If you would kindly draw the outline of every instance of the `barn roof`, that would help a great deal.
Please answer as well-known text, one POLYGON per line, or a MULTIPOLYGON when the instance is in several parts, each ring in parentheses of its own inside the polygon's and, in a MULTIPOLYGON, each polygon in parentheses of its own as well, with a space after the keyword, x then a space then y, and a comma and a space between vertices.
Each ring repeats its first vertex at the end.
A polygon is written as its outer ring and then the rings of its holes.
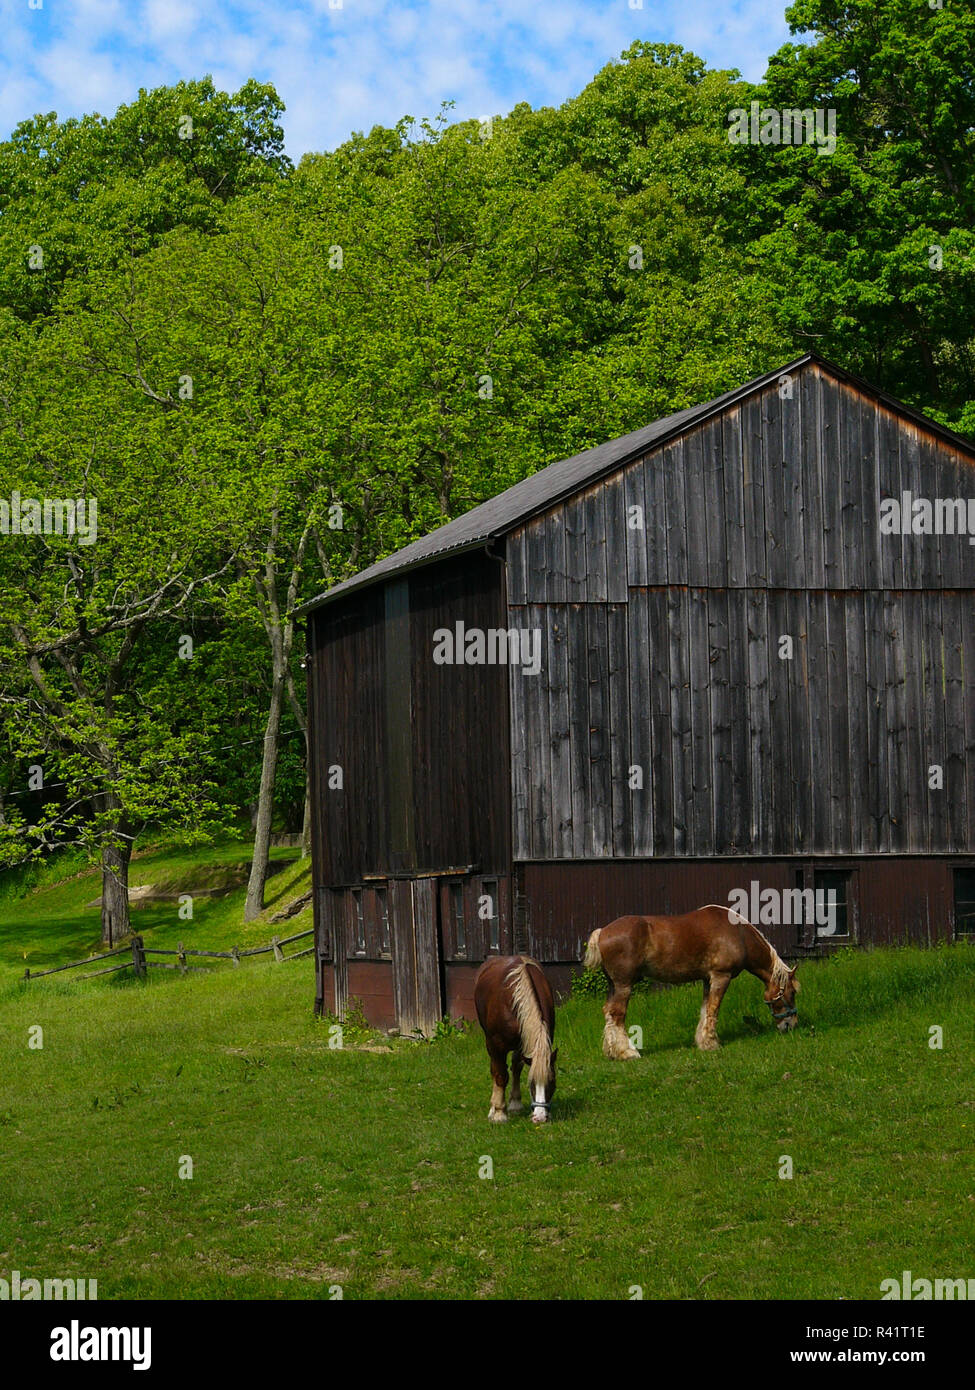
POLYGON ((604 475, 675 438, 708 419, 728 409, 787 374, 814 363, 850 383, 898 413, 919 423, 975 458, 973 445, 912 409, 814 353, 808 353, 714 399, 667 416, 623 436, 544 467, 503 492, 304 603, 298 611, 303 614, 379 581, 469 549, 478 548, 500 537, 524 521, 597 481, 604 475))

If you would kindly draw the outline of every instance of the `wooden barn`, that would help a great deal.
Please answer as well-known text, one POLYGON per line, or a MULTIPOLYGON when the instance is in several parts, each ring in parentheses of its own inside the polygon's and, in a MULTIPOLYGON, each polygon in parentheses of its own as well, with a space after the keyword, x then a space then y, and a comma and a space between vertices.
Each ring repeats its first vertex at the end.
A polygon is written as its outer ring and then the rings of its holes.
POLYGON ((975 448, 920 414, 810 354, 727 394, 550 466, 307 604, 318 1007, 340 1012, 356 996, 373 1023, 429 1033, 443 1014, 471 1015, 474 970, 489 952, 530 951, 564 986, 591 929, 627 912, 677 912, 746 892, 754 919, 787 959, 853 942, 939 942, 975 933, 975 448), (829 935, 809 915, 787 910, 807 888, 833 894, 829 935))

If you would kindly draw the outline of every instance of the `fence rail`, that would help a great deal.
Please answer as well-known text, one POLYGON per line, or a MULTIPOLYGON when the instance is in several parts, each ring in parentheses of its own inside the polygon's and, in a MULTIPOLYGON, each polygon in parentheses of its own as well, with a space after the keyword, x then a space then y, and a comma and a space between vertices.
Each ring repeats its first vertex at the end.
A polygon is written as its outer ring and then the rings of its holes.
POLYGON ((187 956, 230 960, 237 967, 245 957, 273 953, 276 961, 281 962, 300 958, 314 952, 314 946, 286 954, 282 948, 313 934, 314 928, 281 939, 274 935, 268 945, 243 949, 235 946, 228 951, 213 951, 185 947, 181 941, 175 949, 146 947, 141 936, 135 935, 127 945, 77 961, 41 970, 24 969, 24 982, 65 971, 82 968, 106 959, 121 956, 130 957, 120 963, 77 977, 87 979, 126 969, 133 969, 137 977, 146 978, 149 967, 176 970, 181 974, 206 968, 187 965, 187 956), (147 959, 151 956, 175 956, 177 960, 173 963, 147 959))

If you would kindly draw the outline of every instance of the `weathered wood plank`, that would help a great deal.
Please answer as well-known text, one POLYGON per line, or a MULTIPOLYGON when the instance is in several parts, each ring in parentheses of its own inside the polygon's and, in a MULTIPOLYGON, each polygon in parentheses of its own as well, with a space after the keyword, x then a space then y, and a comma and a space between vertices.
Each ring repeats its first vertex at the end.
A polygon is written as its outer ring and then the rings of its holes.
POLYGON ((627 569, 626 564, 627 532, 622 475, 616 474, 606 479, 602 485, 604 522, 606 541, 605 555, 606 573, 605 602, 625 602, 627 597, 627 569))
POLYGON ((702 856, 714 853, 714 818, 712 750, 711 677, 708 617, 708 590, 693 587, 688 594, 688 646, 690 661, 691 699, 692 781, 693 793, 691 811, 693 853, 702 856))
MULTIPOLYGON (((966 752, 966 724, 965 669, 975 661, 975 649, 965 649, 963 657, 963 606, 971 613, 975 608, 972 593, 947 592, 941 595, 942 623, 942 651, 944 664, 945 720, 945 792, 948 819, 946 847, 950 850, 962 850, 969 845, 969 824, 975 821, 975 744, 966 752), (971 788, 966 785, 969 772, 971 776, 971 788)), ((969 717, 975 719, 975 711, 969 717)))
POLYGON ((669 662, 673 798, 674 852, 680 854, 693 854, 693 737, 691 708, 688 594, 685 588, 671 588, 666 595, 670 658, 669 662))
MULTIPOLYGON (((626 792, 629 801, 631 830, 631 853, 637 856, 651 856, 655 850, 653 793, 658 780, 658 769, 654 765, 654 760, 651 728, 656 695, 652 688, 652 673, 649 634, 649 598, 646 589, 631 589, 626 613, 628 662, 629 747, 628 766, 639 767, 638 786, 631 788, 627 775, 626 792)), ((669 688, 667 711, 669 717, 669 688)))
MULTIPOLYGON (((551 715, 552 691, 551 672, 543 660, 542 670, 536 675, 526 674, 522 667, 518 677, 530 687, 529 702, 532 717, 531 736, 531 805, 533 857, 544 857, 552 852, 554 837, 551 772, 551 715)), ((529 627, 544 634, 548 624, 547 605, 531 605, 528 610, 529 627)))
MULTIPOLYGON (((663 484, 663 516, 666 533, 667 561, 665 573, 659 582, 675 584, 686 584, 688 571, 687 542, 687 523, 684 480, 685 458, 681 440, 665 447, 660 454, 663 484)), ((650 583, 655 582, 651 574, 650 583)))
POLYGON ((799 635, 793 631, 787 592, 779 590, 768 590, 769 702, 771 728, 771 780, 764 785, 771 787, 771 831, 769 842, 773 853, 787 853, 791 847, 793 822, 792 781, 792 746, 789 699, 792 663, 798 659, 799 635), (786 635, 791 636, 794 654, 791 662, 782 654, 789 649, 780 641, 786 635))
POLYGON ((815 606, 818 610, 816 632, 823 623, 822 596, 801 590, 787 591, 787 610, 789 627, 794 639, 794 655, 791 663, 786 663, 789 680, 789 702, 793 843, 798 852, 808 852, 813 841, 812 783, 822 772, 813 762, 811 737, 804 732, 811 729, 811 668, 816 659, 810 640, 812 623, 810 610, 815 606))
MULTIPOLYGON (((536 688, 523 678, 519 669, 511 665, 508 674, 511 741, 511 789, 512 850, 515 861, 531 858, 532 847, 530 741, 532 734, 529 701, 536 688)), ((509 611, 509 622, 518 625, 527 623, 528 609, 511 607, 509 611)))
POLYGON ((891 849, 897 853, 908 850, 912 813, 907 741, 907 679, 903 609, 905 595, 901 593, 884 593, 884 616, 886 648, 885 716, 887 725, 888 767, 888 797, 891 849))
POLYGON ((752 849, 749 807, 751 802, 749 730, 749 682, 748 593, 742 589, 733 589, 726 595, 728 610, 728 655, 730 731, 728 749, 731 777, 731 804, 729 820, 730 852, 744 853, 752 849))
POLYGON ((920 651, 914 655, 921 663, 920 679, 922 688, 923 714, 919 722, 921 791, 926 793, 927 806, 925 818, 918 837, 922 842, 921 848, 937 852, 949 843, 949 827, 948 742, 946 734, 946 656, 944 648, 944 622, 942 612, 942 596, 937 590, 920 594, 920 651), (932 766, 941 768, 941 787, 932 787, 929 770, 932 766))
POLYGON ((750 590, 747 596, 748 648, 747 652, 749 707, 750 714, 748 735, 750 770, 750 838, 755 851, 769 842, 767 837, 770 823, 771 799, 769 794, 771 761, 772 735, 770 695, 770 639, 767 596, 765 590, 750 590))
POLYGON ((588 565, 585 498, 581 494, 566 500, 563 509, 563 521, 565 534, 566 602, 581 602, 586 600, 588 585, 588 565))
POLYGON ((552 841, 551 852, 555 857, 572 857, 572 814, 568 658, 568 635, 565 605, 547 609, 547 635, 548 668, 550 675, 549 701, 550 709, 550 768, 552 805, 551 826, 552 841))
POLYGON ((742 450, 742 414, 738 408, 725 414, 721 421, 721 441, 724 458, 723 480, 725 504, 724 517, 724 544, 726 552, 726 582, 729 587, 743 587, 747 580, 747 549, 745 537, 744 488, 742 450))
MULTIPOLYGON (((672 701, 671 696, 669 607, 667 590, 651 589, 647 595, 646 625, 650 682, 649 702, 638 706, 644 718, 649 718, 650 728, 651 762, 648 766, 652 777, 652 852, 657 855, 672 854, 676 849, 674 785, 674 753, 671 723, 672 701)), ((639 698, 643 699, 642 677, 639 698)))
POLYGON ((887 852, 891 847, 890 801, 888 794, 889 745, 887 727, 887 646, 884 595, 876 591, 866 591, 863 596, 864 616, 866 719, 866 778, 869 795, 869 820, 864 829, 864 846, 868 853, 887 852))
POLYGON ((632 817, 632 803, 629 785, 629 770, 632 760, 630 751, 631 743, 629 700, 630 657, 628 643, 626 604, 610 604, 606 622, 608 669, 608 725, 610 776, 612 803, 612 827, 611 850, 615 856, 630 856, 633 852, 632 817))
POLYGON ((705 477, 706 453, 703 429, 696 429, 683 439, 687 564, 687 583, 693 586, 706 586, 708 582, 708 503, 705 477))
POLYGON ((567 645, 569 696, 571 790, 572 806, 572 857, 583 858, 587 856, 590 835, 588 822, 590 802, 589 723, 589 695, 588 644, 586 625, 586 608, 582 605, 570 605, 567 611, 568 640, 567 645))
POLYGON ((827 588, 844 588, 846 583, 845 579, 843 541, 843 492, 845 473, 843 459, 844 439, 841 426, 840 399, 836 381, 824 376, 821 380, 821 401, 820 424, 822 435, 822 448, 823 472, 820 482, 823 510, 823 551, 825 584, 827 588))
POLYGON ((586 523, 586 555, 587 573, 585 601, 589 603, 603 603, 607 600, 608 570, 606 501, 605 486, 601 484, 591 488, 583 495, 586 523))
POLYGON ((801 428, 800 453, 801 477, 801 537, 804 554, 805 583, 811 588, 825 588, 822 482, 823 471, 822 408, 822 384, 820 368, 814 367, 802 373, 799 383, 801 428))
POLYGON ((712 852, 720 854, 733 852, 739 827, 735 820, 735 807, 733 762, 734 758, 732 672, 730 645, 729 596, 726 589, 712 589, 707 596, 710 702, 710 775, 713 807, 711 844, 712 852))
POLYGON ((625 554, 627 582, 629 586, 645 586, 647 582, 648 545, 647 532, 648 520, 645 487, 645 460, 641 459, 628 466, 623 472, 625 524, 625 554))
POLYGON ((588 698, 590 782, 590 836, 588 852, 596 858, 612 855, 612 797, 609 722, 607 608, 602 604, 589 604, 586 610, 589 694, 588 698))
POLYGON ((795 401, 781 401, 777 388, 769 388, 761 395, 762 417, 762 465, 764 484, 767 572, 769 587, 786 588, 795 584, 795 577, 790 570, 790 556, 787 541, 786 493, 784 451, 785 414, 795 409, 795 401))
POLYGON ((768 568, 766 549, 765 488, 762 430, 762 405, 760 397, 751 397, 741 405, 742 443, 742 462, 745 562, 746 580, 749 586, 766 587, 768 568))
POLYGON ((725 587, 728 582, 728 554, 726 530, 726 495, 723 421, 720 417, 705 424, 701 431, 703 450, 707 536, 707 551, 708 583, 710 587, 725 587))

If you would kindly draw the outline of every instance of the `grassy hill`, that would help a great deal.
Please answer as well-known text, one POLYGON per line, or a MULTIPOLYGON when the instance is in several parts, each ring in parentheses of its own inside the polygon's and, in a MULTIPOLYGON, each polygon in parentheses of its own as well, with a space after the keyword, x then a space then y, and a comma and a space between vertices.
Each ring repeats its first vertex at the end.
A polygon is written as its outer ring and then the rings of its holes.
MULTIPOLYGON (((328 1022, 313 1018, 312 960, 250 963, 181 978, 162 971, 145 983, 114 977, 74 985, 61 975, 25 986, 8 980, 0 1006, 0 1275, 96 1278, 100 1297, 328 1298, 337 1285, 346 1298, 628 1298, 636 1285, 646 1298, 878 1297, 884 1277, 968 1277, 975 1195, 972 1164, 975 950, 961 947, 848 953, 803 967, 799 1031, 785 1038, 771 1031, 756 980, 735 981, 721 1011, 722 1051, 703 1055, 691 1046, 700 992, 690 987, 634 997, 630 1021, 644 1027, 645 1053, 639 1062, 609 1063, 599 1053, 601 1014, 597 999, 572 999, 558 1012, 559 1080, 552 1125, 488 1125, 488 1062, 477 1030, 426 1044, 395 1041, 391 1050, 351 1027, 342 1049, 330 1048, 328 1022), (928 1046, 934 1025, 943 1029, 943 1048, 928 1046), (784 1155, 792 1159, 793 1177, 781 1178, 784 1155)), ((73 943, 92 944, 91 881, 37 893, 42 919, 24 901, 0 908, 4 962, 43 945, 32 924, 44 919, 52 937, 56 899, 70 906, 64 927, 73 943)), ((243 891, 201 904, 193 930, 247 945, 239 920, 243 891)), ((152 933, 187 931, 160 916, 152 933)))
MULTIPOLYGON (((232 841, 194 849, 154 848, 134 855, 130 872, 130 891, 150 887, 155 897, 132 902, 132 929, 142 935, 147 946, 173 948, 181 941, 188 947, 221 950, 267 943, 272 934, 292 935, 313 925, 310 906, 284 925, 270 925, 271 916, 310 886, 310 860, 300 860, 296 849, 276 848, 271 851, 271 871, 265 895, 266 911, 259 920, 242 926, 244 890, 249 868, 249 846, 232 841), (193 920, 179 918, 179 895, 192 895, 193 920)), ((21 892, 13 882, 0 889, 0 989, 23 975, 25 966, 38 971, 102 951, 99 901, 101 889, 100 871, 69 861, 46 866, 38 881, 21 892)))

